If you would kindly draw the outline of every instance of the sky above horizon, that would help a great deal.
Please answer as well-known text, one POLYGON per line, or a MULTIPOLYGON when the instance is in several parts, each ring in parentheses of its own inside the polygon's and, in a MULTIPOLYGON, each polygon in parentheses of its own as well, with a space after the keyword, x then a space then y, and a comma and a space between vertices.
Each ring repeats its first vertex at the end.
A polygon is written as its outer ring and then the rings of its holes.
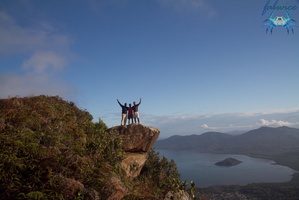
MULTIPOLYGON (((268 10, 262 14, 268 0, 141 0, 39 0, 1 0, 0 5, 0 98, 6 98, 10 96, 47 95, 58 95, 68 101, 73 101, 81 109, 85 109, 93 115, 95 122, 100 118, 110 127, 120 125, 121 111, 116 99, 123 103, 132 103, 142 97, 142 103, 139 108, 141 123, 161 129, 161 136, 197 134, 209 131, 227 132, 237 130, 247 130, 265 126, 287 126, 299 128, 299 55, 299 28, 294 26, 294 34, 281 27, 274 28, 273 33, 266 33, 266 27, 262 27, 272 10, 268 10)), ((295 8, 288 11, 292 19, 299 21, 299 0, 280 0, 277 5, 295 8)), ((275 10, 273 17, 286 15, 285 10, 275 10)), ((268 5, 273 5, 276 0, 270 0, 268 5)))

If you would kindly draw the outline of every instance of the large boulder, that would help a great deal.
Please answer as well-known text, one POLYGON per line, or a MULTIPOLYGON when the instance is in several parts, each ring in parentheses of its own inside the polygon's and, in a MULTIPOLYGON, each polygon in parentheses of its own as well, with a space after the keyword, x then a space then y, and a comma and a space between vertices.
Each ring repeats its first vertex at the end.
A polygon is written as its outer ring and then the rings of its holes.
POLYGON ((133 178, 137 177, 140 173, 143 167, 144 166, 148 156, 147 153, 126 153, 124 160, 121 162, 121 166, 124 170, 126 173, 127 177, 133 178))
POLYGON ((154 143, 157 139, 159 136, 160 130, 152 127, 148 127, 141 124, 129 124, 131 125, 119 126, 113 127, 107 130, 109 132, 116 132, 122 140, 123 148, 124 152, 148 152, 152 147, 154 143))
POLYGON ((128 192, 128 190, 121 181, 121 180, 115 177, 111 177, 106 181, 106 185, 103 188, 101 192, 102 193, 101 200, 121 200, 128 192))

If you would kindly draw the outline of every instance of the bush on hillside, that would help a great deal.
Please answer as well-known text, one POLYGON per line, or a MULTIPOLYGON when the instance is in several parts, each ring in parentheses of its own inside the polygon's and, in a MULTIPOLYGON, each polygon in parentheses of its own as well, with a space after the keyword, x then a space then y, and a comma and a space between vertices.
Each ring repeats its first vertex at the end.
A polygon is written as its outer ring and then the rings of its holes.
POLYGON ((1 142, 0 147, 1 150, 0 155, 0 196, 4 199, 27 198, 42 198, 55 199, 59 198, 64 199, 70 197, 79 196, 76 190, 80 188, 80 184, 88 185, 99 191, 106 178, 118 165, 122 158, 122 153, 120 140, 115 135, 106 133, 106 126, 101 120, 96 123, 92 122, 92 117, 88 112, 80 110, 71 102, 67 102, 58 97, 37 96, 33 97, 2 99, 0 101, 0 138, 1 142), (73 181, 74 188, 68 188, 68 191, 64 191, 63 184, 69 184, 73 181))
MULTIPOLYGON (((147 188, 147 194, 152 195, 154 199, 159 199, 171 186, 168 180, 179 177, 174 161, 168 162, 165 158, 160 159, 157 153, 153 151, 149 152, 148 160, 140 177, 132 182, 126 179, 123 172, 119 167, 123 157, 123 153, 120 138, 115 134, 106 132, 107 127, 103 121, 93 122, 91 114, 76 107, 74 103, 65 101, 58 97, 42 96, 19 98, 0 99, 0 199, 87 199, 96 194, 100 196, 107 180, 112 176, 116 176, 124 182, 129 189, 133 190, 139 188, 137 197, 142 200, 145 193, 142 189, 147 188)), ((130 199, 130 194, 126 196, 130 199)))
POLYGON ((177 186, 176 184, 172 184, 175 182, 179 184, 179 180, 180 176, 178 172, 176 164, 173 160, 169 161, 163 156, 159 156, 161 155, 155 149, 151 149, 148 153, 148 158, 139 176, 135 181, 134 187, 134 191, 123 199, 128 200, 154 199, 153 200, 159 199, 163 199, 168 191, 175 191, 177 186))

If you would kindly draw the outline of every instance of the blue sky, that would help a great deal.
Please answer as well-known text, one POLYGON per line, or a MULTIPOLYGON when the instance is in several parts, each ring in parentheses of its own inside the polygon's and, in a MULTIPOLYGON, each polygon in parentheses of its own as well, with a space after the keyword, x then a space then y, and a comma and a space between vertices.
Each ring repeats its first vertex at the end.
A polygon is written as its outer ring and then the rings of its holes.
MULTIPOLYGON (((141 123, 159 128, 161 132, 161 138, 176 134, 199 134, 210 130, 226 132, 236 130, 249 130, 263 125, 272 126, 286 125, 299 128, 299 55, 299 28, 294 26, 294 33, 287 34, 286 28, 278 27, 267 35, 263 21, 269 17, 271 10, 262 15, 267 0, 121 0, 38 0, 1 0, 0 5, 0 97, 37 95, 41 94, 58 95, 69 101, 74 101, 80 109, 85 109, 91 113, 96 121, 100 118, 109 126, 120 125, 121 110, 116 101, 117 97, 123 103, 130 103, 143 99, 140 109, 141 123)), ((298 7, 288 11, 293 19, 299 22, 299 0, 280 0, 277 5, 298 7)), ((284 10, 276 10, 273 16, 287 16, 284 10)), ((276 0, 270 0, 269 5, 273 5, 276 0)))

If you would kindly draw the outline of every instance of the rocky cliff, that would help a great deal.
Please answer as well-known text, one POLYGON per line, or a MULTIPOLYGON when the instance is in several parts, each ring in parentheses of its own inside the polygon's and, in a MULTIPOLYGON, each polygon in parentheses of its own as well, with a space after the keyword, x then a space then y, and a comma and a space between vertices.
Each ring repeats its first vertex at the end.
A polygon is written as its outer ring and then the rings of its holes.
MULTIPOLYGON (((132 124, 125 126, 119 126, 113 127, 107 130, 108 133, 116 133, 122 142, 122 148, 125 153, 124 158, 121 163, 121 168, 126 172, 126 176, 131 180, 134 180, 134 178, 138 177, 148 158, 148 152, 152 147, 159 136, 160 131, 157 129, 152 127, 148 127, 141 124, 132 124)), ((169 191, 165 196, 164 200, 191 200, 190 195, 186 192, 181 190, 175 191, 177 192, 169 191)), ((118 183, 121 185, 111 187, 111 191, 118 194, 114 195, 112 194, 113 198, 110 197, 110 199, 120 199, 128 193, 127 189, 122 187, 122 183, 118 183), (123 188, 120 190, 115 191, 114 188, 123 188)))
POLYGON ((107 130, 107 132, 116 132, 122 140, 123 150, 126 152, 148 152, 151 148, 159 136, 160 131, 157 129, 152 127, 148 127, 141 124, 135 124, 137 123, 125 126, 119 126, 113 127, 107 130))
POLYGON ((110 133, 113 132, 117 134, 121 138, 122 144, 122 148, 125 153, 125 157, 120 166, 125 170, 126 174, 129 178, 134 178, 138 176, 147 159, 147 153, 152 147, 155 142, 159 136, 160 131, 157 129, 152 127, 148 127, 141 124, 133 124, 125 126, 120 126, 112 127, 106 131, 110 133))

